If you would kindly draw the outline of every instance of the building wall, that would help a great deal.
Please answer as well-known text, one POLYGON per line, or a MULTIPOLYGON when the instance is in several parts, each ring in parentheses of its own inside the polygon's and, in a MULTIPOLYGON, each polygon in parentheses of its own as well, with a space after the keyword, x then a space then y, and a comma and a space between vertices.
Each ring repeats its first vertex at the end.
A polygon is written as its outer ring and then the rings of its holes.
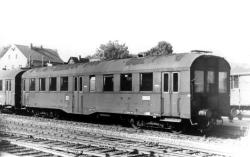
POLYGON ((14 45, 13 44, 10 48, 0 60, 0 69, 6 68, 7 69, 14 69, 22 67, 26 67, 27 65, 27 59, 19 49, 14 45))

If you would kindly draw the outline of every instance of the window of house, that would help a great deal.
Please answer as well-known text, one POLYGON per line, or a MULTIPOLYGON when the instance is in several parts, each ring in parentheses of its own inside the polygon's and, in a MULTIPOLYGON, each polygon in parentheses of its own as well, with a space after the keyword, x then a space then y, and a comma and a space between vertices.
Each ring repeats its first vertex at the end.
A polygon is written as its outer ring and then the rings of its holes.
POLYGON ((152 91, 153 87, 153 73, 141 73, 140 76, 140 91, 152 91))
POLYGON ((103 78, 103 91, 113 91, 113 83, 114 85, 113 80, 113 75, 104 75, 103 78))
POLYGON ((61 77, 60 80, 60 90, 63 91, 68 91, 68 77, 61 77))
POLYGON ((169 92, 169 74, 168 73, 164 73, 164 79, 163 77, 164 81, 164 86, 163 84, 164 88, 163 86, 164 89, 164 92, 169 92))
POLYGON ((199 70, 195 71, 194 76, 194 91, 197 93, 204 92, 204 71, 197 71, 199 70))
POLYGON ((56 91, 57 84, 57 80, 56 77, 53 77, 49 78, 49 90, 52 91, 56 91))
POLYGON ((46 82, 45 78, 39 78, 39 91, 45 91, 46 82))
POLYGON ((74 91, 77 91, 78 90, 77 77, 74 77, 74 91))
POLYGON ((215 93, 215 75, 214 71, 208 71, 207 74, 207 84, 206 89, 207 87, 207 92, 213 93, 214 91, 215 93))
POLYGON ((96 81, 96 77, 93 75, 89 77, 89 82, 90 80, 89 84, 90 82, 89 88, 90 86, 90 91, 92 92, 96 90, 95 81, 96 81))
POLYGON ((79 82, 79 91, 82 91, 83 88, 81 87, 83 86, 82 79, 83 77, 78 78, 80 79, 79 82))
POLYGON ((227 72, 219 72, 219 93, 226 93, 227 91, 227 72))
POLYGON ((3 89, 3 80, 0 80, 0 91, 4 90, 3 89))
POLYGON ((173 73, 173 92, 178 92, 179 90, 179 74, 177 73, 173 73))
POLYGON ((18 54, 16 54, 16 60, 18 58, 18 54))
POLYGON ((35 91, 35 78, 31 78, 29 84, 29 90, 31 91, 35 91))
POLYGON ((231 76, 231 88, 239 88, 239 76, 237 75, 233 75, 235 76, 231 76))
POLYGON ((25 79, 23 79, 22 82, 23 82, 22 87, 23 87, 23 91, 27 90, 25 88, 25 79))
POLYGON ((128 74, 121 74, 120 77, 120 90, 123 91, 132 91, 132 74, 130 73, 128 74))

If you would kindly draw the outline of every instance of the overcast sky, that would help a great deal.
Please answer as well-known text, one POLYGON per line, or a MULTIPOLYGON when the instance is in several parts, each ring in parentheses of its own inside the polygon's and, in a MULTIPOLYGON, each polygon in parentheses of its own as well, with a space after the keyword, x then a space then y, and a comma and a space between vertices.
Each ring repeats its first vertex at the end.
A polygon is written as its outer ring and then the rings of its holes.
POLYGON ((66 61, 70 56, 87 55, 93 54, 100 44, 104 44, 111 40, 118 40, 122 43, 126 43, 131 53, 136 53, 147 50, 156 45, 158 41, 164 40, 172 44, 176 53, 197 49, 214 51, 214 53, 225 57, 232 62, 240 62, 247 63, 250 59, 250 2, 238 0, 232 1, 226 0, 150 0, 74 0, 2 0, 0 2, 0 46, 11 44, 21 44, 28 45, 32 43, 37 46, 42 45, 46 47, 58 50, 63 60, 66 61))

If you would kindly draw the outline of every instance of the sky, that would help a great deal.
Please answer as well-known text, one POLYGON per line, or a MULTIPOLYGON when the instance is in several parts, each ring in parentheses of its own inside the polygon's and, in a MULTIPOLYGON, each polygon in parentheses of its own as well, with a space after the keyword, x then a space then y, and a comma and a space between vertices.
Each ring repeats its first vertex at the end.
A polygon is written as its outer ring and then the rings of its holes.
POLYGON ((48 48, 57 49, 62 59, 66 62, 70 56, 85 56, 93 54, 100 45, 115 40, 124 43, 128 46, 130 53, 136 54, 156 46, 159 41, 166 41, 172 44, 175 53, 188 52, 191 50, 206 50, 213 51, 215 55, 223 56, 231 62, 242 63, 248 63, 250 58, 250 2, 239 0, 153 0, 21 0, 0 0, 0 46, 4 46, 10 44, 17 44, 30 45, 32 42, 36 47, 41 45, 48 48))

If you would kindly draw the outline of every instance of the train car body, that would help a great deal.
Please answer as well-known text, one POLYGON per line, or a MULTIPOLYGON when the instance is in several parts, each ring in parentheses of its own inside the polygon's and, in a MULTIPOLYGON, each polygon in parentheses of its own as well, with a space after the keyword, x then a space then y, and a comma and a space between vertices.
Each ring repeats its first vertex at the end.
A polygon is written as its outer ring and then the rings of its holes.
POLYGON ((18 69, 16 70, 1 70, 0 73, 0 105, 3 107, 10 106, 8 107, 15 108, 21 108, 21 77, 24 72, 24 70, 18 69))
POLYGON ((246 110, 250 110, 250 72, 248 73, 237 73, 231 74, 230 78, 231 82, 231 95, 230 100, 231 108, 233 109, 246 110))
POLYGON ((199 53, 182 53, 160 56, 147 57, 123 59, 99 62, 91 62, 83 64, 64 65, 31 69, 24 73, 22 77, 24 85, 22 93, 22 102, 28 109, 58 109, 68 113, 89 115, 98 113, 107 114, 119 114, 129 116, 139 116, 157 118, 161 121, 179 122, 184 119, 191 120, 195 123, 204 117, 207 119, 218 118, 223 115, 228 116, 230 105, 229 90, 229 83, 230 67, 226 60, 220 57, 199 53))

